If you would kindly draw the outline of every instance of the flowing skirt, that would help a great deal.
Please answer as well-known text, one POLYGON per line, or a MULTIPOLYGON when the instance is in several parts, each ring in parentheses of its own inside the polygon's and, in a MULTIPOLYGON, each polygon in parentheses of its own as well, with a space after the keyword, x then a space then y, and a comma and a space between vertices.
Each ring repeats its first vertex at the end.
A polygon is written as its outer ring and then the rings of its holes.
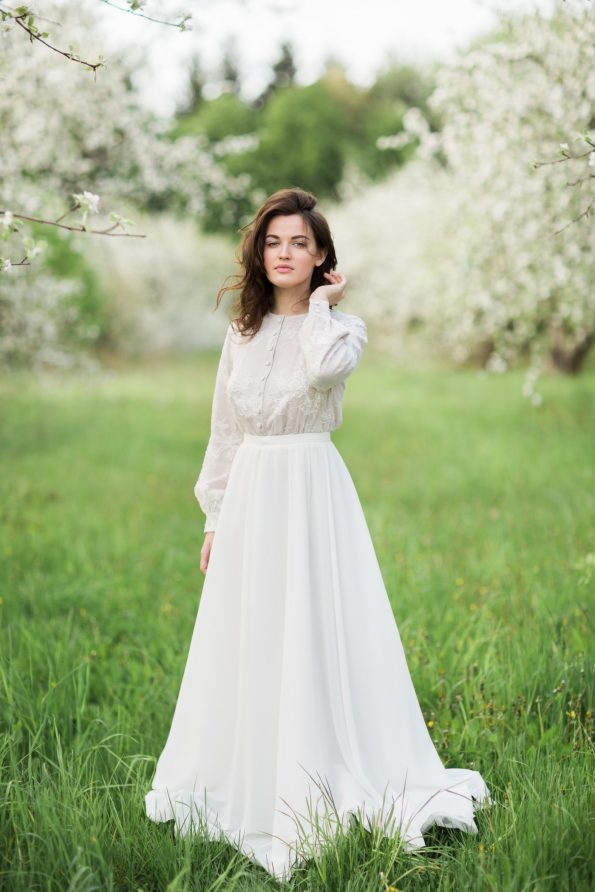
POLYGON ((147 817, 158 822, 174 819, 174 833, 182 837, 200 828, 214 839, 224 837, 276 877, 288 878, 299 860, 319 852, 340 823, 346 831, 352 813, 371 829, 374 822, 387 835, 400 835, 407 850, 424 846, 423 832, 433 823, 477 833, 473 810, 492 802, 487 786, 478 771, 444 767, 427 730, 363 511, 351 476, 328 432, 274 435, 244 435, 231 466, 170 731, 145 800, 147 817))

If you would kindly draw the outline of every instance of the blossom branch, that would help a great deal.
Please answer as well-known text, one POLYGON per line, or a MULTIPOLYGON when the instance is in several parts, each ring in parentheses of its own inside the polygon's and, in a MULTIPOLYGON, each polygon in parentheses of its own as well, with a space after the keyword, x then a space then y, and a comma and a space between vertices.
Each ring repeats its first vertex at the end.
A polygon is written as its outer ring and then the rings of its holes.
MULTIPOLYGON (((122 225, 121 221, 117 220, 112 226, 102 230, 98 229, 90 229, 82 223, 79 227, 65 224, 59 222, 65 215, 57 220, 48 220, 15 213, 0 209, 0 216, 11 214, 11 219, 13 218, 41 224, 54 226, 71 231, 122 237, 146 238, 146 234, 126 233, 112 232, 115 228, 122 225)), ((77 205, 72 211, 76 210, 81 206, 77 205)))
MULTIPOLYGON (((87 214, 92 213, 98 213, 99 196, 88 191, 72 194, 76 205, 56 220, 47 220, 20 214, 16 214, 9 210, 0 209, 0 218, 3 231, 2 239, 6 239, 11 232, 18 232, 18 226, 13 222, 15 219, 53 226, 73 232, 86 232, 108 236, 144 238, 144 234, 113 232, 118 227, 131 222, 115 212, 111 212, 109 216, 114 221, 113 225, 105 229, 90 229, 86 226, 87 214), (82 211, 82 222, 78 225, 68 225, 61 222, 67 215, 79 209, 82 211)), ((30 265, 30 260, 41 252, 41 246, 34 242, 32 238, 28 237, 22 240, 26 251, 25 256, 21 261, 13 263, 10 259, 0 257, 0 271, 8 272, 15 266, 30 265)))
POLYGON ((588 179, 595 178, 595 174, 589 174, 585 177, 581 177, 573 182, 567 181, 565 185, 570 186, 575 186, 587 181, 588 179))
POLYGON ((567 144, 562 144, 561 149, 563 153, 562 157, 554 159, 533 162, 533 167, 535 168, 549 164, 555 164, 571 160, 579 160, 585 157, 592 156, 595 152, 595 143, 587 137, 585 137, 586 142, 592 146, 588 151, 577 155, 571 155, 567 153, 567 144))
POLYGON ((190 30, 191 26, 186 23, 192 18, 190 14, 184 15, 180 22, 174 22, 158 19, 148 15, 141 11, 144 4, 144 0, 128 0, 128 7, 123 7, 113 2, 113 0, 99 0, 104 4, 116 9, 133 15, 137 17, 142 17, 150 21, 168 26, 179 28, 181 31, 190 30))
POLYGON ((569 226, 577 222, 584 217, 588 217, 592 208, 595 203, 595 199, 593 199, 587 208, 583 212, 573 219, 571 220, 560 229, 554 232, 554 235, 557 235, 563 231, 569 226))
POLYGON ((57 53, 72 61, 78 62, 94 72, 100 67, 104 67, 105 63, 102 61, 95 63, 91 63, 81 59, 77 54, 62 50, 45 40, 44 38, 49 36, 48 32, 41 32, 36 26, 33 12, 27 7, 20 6, 14 11, 0 5, 0 13, 3 21, 10 19, 28 34, 31 42, 35 40, 57 53))

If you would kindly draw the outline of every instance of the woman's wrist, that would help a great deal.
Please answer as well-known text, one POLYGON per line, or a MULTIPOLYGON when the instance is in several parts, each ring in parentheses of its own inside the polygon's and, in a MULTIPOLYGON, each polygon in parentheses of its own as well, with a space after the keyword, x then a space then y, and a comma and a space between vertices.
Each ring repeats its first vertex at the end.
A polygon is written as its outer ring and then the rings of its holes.
POLYGON ((322 293, 318 293, 318 288, 311 294, 309 299, 310 303, 318 301, 321 302, 321 305, 325 304, 328 306, 330 306, 329 302, 326 296, 322 293))

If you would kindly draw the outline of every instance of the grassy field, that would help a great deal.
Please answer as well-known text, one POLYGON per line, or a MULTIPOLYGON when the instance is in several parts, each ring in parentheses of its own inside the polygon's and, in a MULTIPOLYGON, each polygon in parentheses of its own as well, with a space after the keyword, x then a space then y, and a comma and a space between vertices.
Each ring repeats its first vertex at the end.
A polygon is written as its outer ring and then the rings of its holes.
MULTIPOLYGON (((541 381, 544 403, 535 410, 520 395, 522 372, 496 377, 432 367, 404 372, 370 353, 347 385, 343 426, 332 436, 353 475, 371 530, 421 706, 445 765, 480 769, 497 803, 477 815, 478 836, 433 827, 421 852, 405 854, 396 839, 378 838, 356 826, 324 856, 295 873, 291 889, 367 890, 586 890, 592 888, 591 781, 593 777, 592 617, 595 582, 595 371, 574 380, 554 377, 541 381)), ((206 444, 217 355, 134 366, 104 379, 40 384, 22 374, 1 381, 0 703, 2 723, 0 790, 0 888, 11 890, 251 890, 280 888, 280 884, 225 842, 173 838, 172 823, 155 825, 144 817, 144 797, 169 727, 204 578, 198 567, 204 520, 192 491, 206 444)))

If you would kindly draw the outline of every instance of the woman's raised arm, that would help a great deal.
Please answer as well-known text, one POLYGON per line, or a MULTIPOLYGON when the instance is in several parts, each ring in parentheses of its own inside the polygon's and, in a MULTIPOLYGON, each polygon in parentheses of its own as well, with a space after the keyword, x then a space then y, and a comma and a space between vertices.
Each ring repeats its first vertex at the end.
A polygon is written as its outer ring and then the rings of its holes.
POLYGON ((364 347, 368 340, 366 323, 360 317, 350 314, 345 314, 344 318, 334 318, 327 298, 310 298, 308 315, 299 329, 299 342, 305 358, 307 373, 310 385, 319 390, 327 390, 344 380, 358 365, 364 347))

